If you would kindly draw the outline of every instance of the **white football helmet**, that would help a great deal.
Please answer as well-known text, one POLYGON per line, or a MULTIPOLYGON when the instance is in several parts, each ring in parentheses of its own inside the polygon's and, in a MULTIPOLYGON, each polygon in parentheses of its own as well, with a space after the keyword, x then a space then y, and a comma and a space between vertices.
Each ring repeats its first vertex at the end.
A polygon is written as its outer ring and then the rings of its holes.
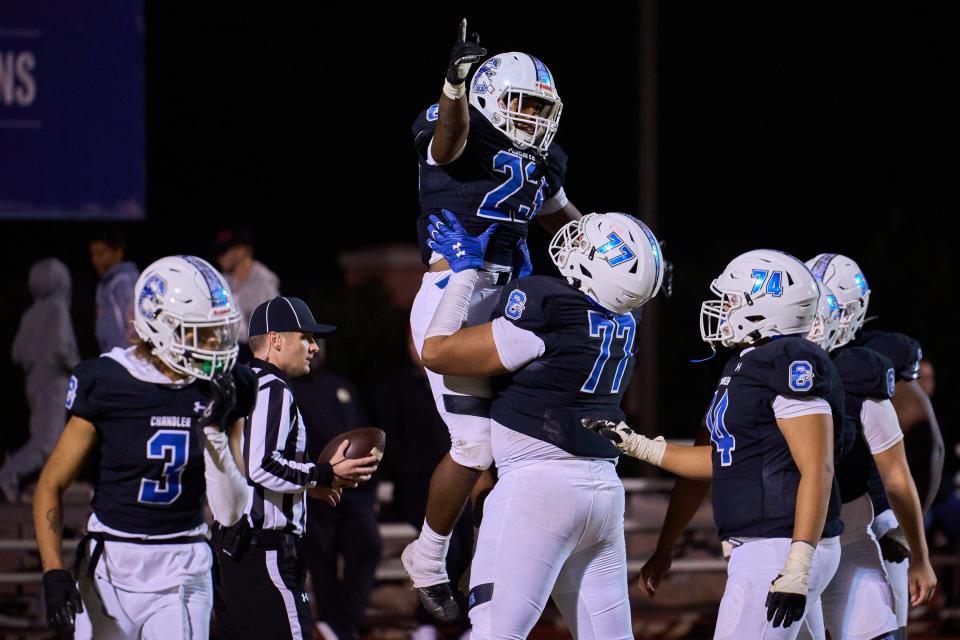
POLYGON ((562 109, 562 103, 557 92, 551 72, 538 58, 519 52, 508 52, 493 56, 478 67, 471 83, 469 100, 487 119, 519 148, 534 147, 544 154, 548 150, 556 133, 562 109), (524 100, 535 98, 547 103, 538 115, 523 113, 524 100), (510 109, 513 98, 518 100, 514 111, 510 109), (529 130, 525 132, 518 124, 529 130))
POLYGON ((779 335, 808 334, 815 319, 820 291, 817 281, 803 263, 791 255, 775 250, 753 250, 734 258, 711 284, 711 289, 719 299, 703 301, 701 308, 701 336, 704 341, 730 347, 755 343, 760 339, 779 335))
POLYGON ((835 294, 841 309, 840 330, 835 347, 840 347, 852 341, 865 322, 870 293, 867 282, 856 262, 849 258, 839 254, 825 253, 808 260, 807 265, 818 280, 826 284, 835 294))
POLYGON ((217 372, 229 371, 235 364, 239 349, 237 344, 240 321, 240 316, 229 287, 223 276, 207 262, 194 256, 168 256, 155 261, 141 273, 135 286, 135 313, 134 328, 142 340, 151 348, 151 352, 172 369, 185 375, 208 380, 217 372))
POLYGON ((657 294, 664 276, 664 266, 660 246, 654 235, 644 223, 629 214, 614 213, 591 213, 576 221, 569 222, 556 233, 550 244, 549 250, 552 260, 566 279, 605 308, 617 314, 627 313, 641 306, 657 294))
POLYGON ((807 337, 828 352, 835 348, 840 332, 841 309, 836 296, 828 286, 820 282, 821 295, 817 307, 817 314, 810 332, 807 337))

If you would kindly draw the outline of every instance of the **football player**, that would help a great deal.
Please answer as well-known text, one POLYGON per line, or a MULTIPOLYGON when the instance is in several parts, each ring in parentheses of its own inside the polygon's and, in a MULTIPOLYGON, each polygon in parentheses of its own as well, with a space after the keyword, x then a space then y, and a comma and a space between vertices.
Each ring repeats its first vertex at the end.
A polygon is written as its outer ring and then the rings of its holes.
POLYGON ((834 454, 843 419, 843 391, 836 368, 823 350, 805 338, 815 320, 820 291, 816 280, 802 262, 787 254, 770 250, 755 250, 734 258, 710 287, 718 297, 701 304, 701 335, 704 341, 739 350, 726 364, 706 417, 711 445, 678 446, 637 434, 625 424, 598 419, 584 422, 615 442, 626 453, 692 480, 712 480, 714 516, 729 564, 727 585, 720 606, 714 638, 796 638, 806 611, 831 580, 840 558, 840 502, 833 475, 834 454))
MULTIPOLYGON (((62 637, 73 637, 75 616, 85 608, 88 617, 76 621, 80 637, 113 638, 208 638, 213 593, 211 581, 212 555, 204 533, 205 474, 213 470, 212 450, 218 456, 216 473, 241 479, 223 436, 214 445, 205 441, 205 430, 234 424, 252 408, 257 380, 249 369, 235 366, 240 317, 225 279, 206 261, 189 255, 161 258, 143 271, 136 285, 134 326, 140 341, 128 349, 118 348, 76 366, 65 399, 70 418, 40 477, 34 499, 34 522, 44 572, 43 583, 48 619, 62 637), (79 590, 62 557, 62 496, 89 459, 95 466, 95 490, 87 536, 78 551, 79 590)), ((209 496, 217 517, 227 521, 236 516, 238 495, 227 477, 209 496)))
POLYGON ((886 607, 866 595, 865 589, 851 589, 851 584, 867 582, 863 574, 882 572, 881 567, 873 567, 877 554, 873 541, 875 533, 881 540, 887 574, 894 592, 897 632, 905 638, 908 605, 926 603, 932 596, 938 581, 930 564, 923 526, 922 506, 907 461, 898 415, 889 399, 902 389, 909 394, 909 383, 896 380, 916 378, 921 351, 914 341, 901 334, 874 331, 857 338, 865 321, 871 291, 857 262, 843 255, 827 253, 818 255, 807 262, 814 275, 835 292, 840 311, 838 335, 831 355, 841 374, 847 394, 848 420, 860 423, 862 436, 837 470, 844 502, 843 520, 847 528, 842 539, 844 558, 837 576, 824 595, 823 605, 827 629, 844 629, 844 637, 869 638, 868 629, 878 629, 875 625, 886 607), (859 597, 845 614, 846 597, 859 597), (863 553, 854 553, 853 548, 863 548, 863 553), (874 528, 868 535, 866 525, 874 528), (910 563, 904 562, 909 553, 910 563))
POLYGON ((620 405, 635 363, 637 325, 640 307, 659 291, 664 275, 664 264, 656 238, 642 222, 622 213, 590 214, 563 227, 552 240, 549 253, 565 279, 542 276, 523 277, 506 287, 495 305, 492 321, 462 328, 492 231, 476 238, 469 236, 451 213, 443 221, 433 218, 431 247, 446 257, 453 270, 428 329, 422 352, 425 366, 442 375, 499 376, 491 406, 491 448, 500 478, 485 502, 479 539, 471 570, 469 602, 473 638, 525 638, 551 596, 577 639, 611 640, 632 638, 623 524, 624 490, 614 468, 619 451, 606 439, 581 427, 582 418, 597 415, 616 422, 624 418, 620 405))
MULTIPOLYGON (((476 35, 467 40, 465 19, 460 23, 439 101, 421 113, 412 127, 419 160, 419 189, 421 216, 418 226, 422 256, 428 268, 411 311, 411 331, 417 351, 422 350, 425 332, 452 273, 447 258, 429 247, 425 224, 429 216, 449 210, 470 234, 478 235, 492 223, 498 223, 483 256, 483 268, 471 299, 467 325, 474 325, 487 320, 509 278, 530 273, 526 239, 529 224, 536 218, 552 233, 581 214, 563 192, 567 156, 554 140, 563 106, 552 73, 542 61, 523 52, 498 53, 480 64, 467 87, 469 68, 487 54, 476 35)), ((451 433, 451 452, 439 463, 431 482, 424 525, 420 537, 406 548, 402 555, 403 565, 426 608, 443 620, 455 620, 457 612, 444 565, 451 531, 479 475, 491 465, 489 407, 491 394, 487 380, 427 373, 437 408, 451 433)))

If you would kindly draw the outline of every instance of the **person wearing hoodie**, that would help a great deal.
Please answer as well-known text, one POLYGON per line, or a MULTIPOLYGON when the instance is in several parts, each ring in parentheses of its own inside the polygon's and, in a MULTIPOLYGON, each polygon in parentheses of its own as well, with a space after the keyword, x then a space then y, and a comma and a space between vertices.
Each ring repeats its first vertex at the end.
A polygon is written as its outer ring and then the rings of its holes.
POLYGON ((280 296, 279 289, 279 278, 264 264, 254 259, 254 246, 252 233, 245 227, 219 230, 215 238, 217 262, 233 293, 241 315, 240 335, 240 362, 248 362, 252 356, 247 340, 250 317, 255 309, 264 302, 280 296))
POLYGON ((66 393, 71 369, 80 361, 70 314, 71 280, 67 265, 55 258, 47 258, 33 264, 29 273, 29 289, 34 301, 23 315, 12 345, 12 360, 23 368, 25 375, 25 389, 30 411, 29 427, 30 437, 26 444, 10 456, 0 470, 0 489, 7 500, 13 503, 18 497, 21 479, 40 469, 52 451, 63 428, 64 410, 60 400, 66 393))
POLYGON ((112 230, 104 230, 91 238, 89 245, 91 261, 100 279, 96 291, 96 305, 97 313, 95 327, 96 338, 101 353, 106 353, 117 347, 124 349, 130 346, 134 336, 132 325, 134 315, 133 306, 134 288, 139 272, 135 264, 124 260, 125 242, 122 236, 112 230))

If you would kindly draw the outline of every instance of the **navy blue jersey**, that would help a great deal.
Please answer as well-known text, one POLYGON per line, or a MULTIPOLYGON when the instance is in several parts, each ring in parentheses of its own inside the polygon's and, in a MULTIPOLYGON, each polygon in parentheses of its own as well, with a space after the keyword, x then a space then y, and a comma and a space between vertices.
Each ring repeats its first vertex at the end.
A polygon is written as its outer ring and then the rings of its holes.
MULTIPOLYGON (((736 537, 792 537, 797 493, 800 477, 786 441, 776 422, 772 404, 777 396, 822 398, 828 402, 833 413, 835 442, 839 441, 842 429, 843 391, 839 376, 828 355, 816 345, 802 337, 784 337, 767 343, 732 358, 727 362, 706 419, 713 446, 713 510, 721 539, 736 537)), ((835 481, 822 536, 831 538, 842 532, 839 492, 835 481)))
POLYGON ((619 422, 625 417, 620 407, 621 398, 629 383, 635 363, 636 331, 639 313, 616 315, 604 309, 565 281, 555 277, 534 276, 513 281, 505 287, 493 317, 502 317, 521 328, 533 332, 544 342, 545 350, 540 357, 514 372, 495 380, 495 394, 490 417, 506 427, 552 444, 576 456, 604 458, 616 458, 620 451, 605 438, 584 428, 580 420, 585 417, 600 417, 619 422))
POLYGON ((435 104, 420 114, 412 127, 419 159, 420 175, 419 187, 421 214, 417 224, 420 247, 424 263, 428 261, 431 251, 426 242, 425 224, 431 214, 440 215, 441 208, 453 212, 471 235, 478 235, 495 221, 500 225, 488 246, 485 260, 499 265, 513 266, 516 241, 528 233, 528 224, 537 214, 545 201, 554 196, 563 186, 567 159, 565 154, 556 142, 552 143, 545 157, 530 149, 519 149, 479 111, 469 106, 470 127, 466 145, 461 157, 440 167, 427 163, 428 151, 438 120, 438 105, 435 104))
MULTIPOLYGON (((99 438, 92 459, 95 490, 92 507, 99 520, 110 528, 133 534, 162 535, 186 531, 203 524, 205 496, 204 465, 202 447, 192 426, 205 408, 209 392, 209 383, 198 381, 180 388, 142 381, 132 376, 122 364, 106 356, 82 362, 76 366, 69 384, 66 406, 70 414, 92 422, 99 438)), ((244 411, 238 408, 230 414, 232 420, 244 411)))
POLYGON ((883 355, 890 360, 893 364, 898 380, 916 380, 919 376, 919 368, 923 355, 920 343, 908 336, 901 333, 882 331, 860 331, 854 343, 855 345, 869 348, 883 355))
MULTIPOLYGON (((898 380, 916 380, 919 376, 920 361, 923 356, 920 343, 905 334, 899 333, 875 330, 877 331, 860 331, 854 344, 871 349, 883 355, 891 361, 898 380)), ((868 486, 875 513, 878 514, 890 508, 886 493, 878 474, 871 476, 868 480, 868 486)))
MULTIPOLYGON (((853 435, 842 455, 836 468, 836 476, 841 490, 841 500, 845 504, 869 492, 871 480, 883 487, 871 453, 865 440, 861 415, 864 402, 869 398, 883 400, 894 396, 895 375, 892 363, 883 355, 863 347, 847 346, 834 351, 831 355, 844 387, 845 409, 845 432, 853 435)), ((883 502, 887 498, 883 493, 883 502)))

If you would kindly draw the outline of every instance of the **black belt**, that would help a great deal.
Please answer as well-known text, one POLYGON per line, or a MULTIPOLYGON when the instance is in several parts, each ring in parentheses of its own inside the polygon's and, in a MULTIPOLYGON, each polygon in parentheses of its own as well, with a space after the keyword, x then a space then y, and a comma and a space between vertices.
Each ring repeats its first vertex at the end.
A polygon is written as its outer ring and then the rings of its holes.
POLYGON ((265 550, 275 550, 282 551, 284 558, 297 557, 297 549, 300 539, 296 534, 282 530, 270 530, 254 529, 249 526, 246 518, 242 518, 238 523, 230 527, 224 527, 218 523, 214 524, 213 536, 225 554, 239 561, 247 549, 254 548, 265 550))
POLYGON ((95 571, 104 550, 104 542, 108 541, 147 545, 160 545, 206 543, 208 539, 204 535, 180 536, 169 538, 130 538, 102 532, 90 532, 83 537, 77 548, 75 563, 75 573, 79 576, 80 565, 92 540, 97 543, 93 548, 87 569, 88 577, 93 579, 95 571))

